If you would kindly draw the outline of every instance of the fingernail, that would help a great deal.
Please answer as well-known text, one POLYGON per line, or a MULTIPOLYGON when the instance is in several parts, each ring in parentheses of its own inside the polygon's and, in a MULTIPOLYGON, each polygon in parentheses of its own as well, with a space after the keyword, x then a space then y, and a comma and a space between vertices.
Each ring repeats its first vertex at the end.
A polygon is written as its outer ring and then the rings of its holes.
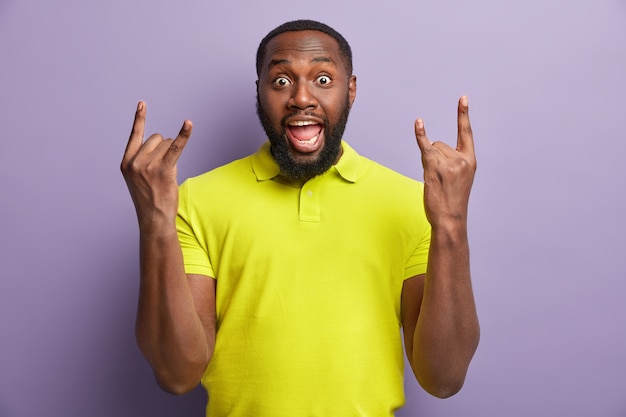
POLYGON ((141 101, 139 101, 137 106, 137 110, 140 111, 143 109, 143 102, 141 101))
POLYGON ((417 124, 418 128, 423 129, 424 125, 422 119, 417 119, 417 124))
POLYGON ((462 105, 467 106, 468 104, 468 97, 466 96, 462 96, 461 100, 462 104, 462 105))

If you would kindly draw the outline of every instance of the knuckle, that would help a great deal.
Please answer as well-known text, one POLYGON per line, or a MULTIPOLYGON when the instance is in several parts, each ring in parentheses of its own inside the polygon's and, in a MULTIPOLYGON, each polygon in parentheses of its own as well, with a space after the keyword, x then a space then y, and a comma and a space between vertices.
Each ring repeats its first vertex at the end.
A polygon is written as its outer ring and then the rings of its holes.
POLYGON ((159 143, 163 141, 164 140, 163 136, 157 133, 155 133, 148 137, 148 138, 144 144, 144 146, 148 145, 149 146, 154 144, 155 143, 159 143))
POLYGON ((138 157, 136 157, 129 161, 127 165, 128 167, 128 169, 135 171, 139 171, 142 165, 142 159, 138 157))
POLYGON ((135 159, 132 163, 132 168, 137 172, 143 175, 152 173, 159 168, 159 160, 155 157, 154 153, 151 153, 142 158, 135 159))
POLYGON ((172 143, 169 148, 169 150, 173 153, 179 153, 182 151, 183 147, 176 143, 172 143))
POLYGON ((128 161, 127 163, 126 159, 123 159, 120 164, 120 170, 122 173, 126 173, 128 169, 128 161))
POLYGON ((475 161, 470 161, 464 158, 458 158, 456 162, 451 166, 451 170, 458 175, 462 175, 466 173, 471 173, 476 171, 476 165, 475 161))
POLYGON ((464 159, 462 158, 458 158, 451 168, 456 172, 461 172, 465 171, 469 167, 469 163, 464 159))

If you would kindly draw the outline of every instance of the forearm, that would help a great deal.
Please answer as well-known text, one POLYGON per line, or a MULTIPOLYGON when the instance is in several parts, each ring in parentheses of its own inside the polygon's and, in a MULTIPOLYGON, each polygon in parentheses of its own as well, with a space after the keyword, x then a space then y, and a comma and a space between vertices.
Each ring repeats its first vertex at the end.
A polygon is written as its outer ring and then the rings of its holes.
POLYGON ((411 354, 413 370, 422 386, 434 395, 441 397, 446 397, 454 394, 462 387, 469 364, 478 344, 479 336, 479 327, 471 283, 469 261, 469 248, 465 221, 443 227, 433 227, 428 266, 419 316, 413 336, 413 350, 411 354))
POLYGON ((163 226, 142 227, 140 234, 140 263, 141 267, 140 290, 136 327, 137 342, 143 354, 151 365, 160 384, 165 390, 175 393, 183 393, 190 390, 198 384, 212 353, 212 346, 209 346, 205 330, 195 308, 192 293, 184 270, 182 254, 174 223, 163 226))

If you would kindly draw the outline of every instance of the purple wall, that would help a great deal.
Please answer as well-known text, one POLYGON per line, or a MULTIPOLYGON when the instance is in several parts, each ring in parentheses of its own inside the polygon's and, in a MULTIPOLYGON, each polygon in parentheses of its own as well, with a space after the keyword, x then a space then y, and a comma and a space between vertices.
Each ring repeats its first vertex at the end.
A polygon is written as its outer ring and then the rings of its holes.
POLYGON ((258 42, 270 28, 288 19, 307 17, 325 21, 344 33, 353 46, 359 89, 346 137, 362 153, 417 179, 421 176, 420 158, 411 127, 415 117, 424 117, 430 138, 455 142, 457 97, 468 93, 480 165, 471 202, 472 267, 483 337, 463 391, 451 400, 437 400, 422 393, 411 377, 407 382, 407 406, 398 416, 569 416, 626 417, 626 335, 625 190, 626 2, 622 0, 587 2, 529 0, 525 2, 477 1, 381 2, 321 0, 313 3, 234 1, 221 5, 199 0, 172 2, 109 0, 105 2, 0 0, 0 189, 2 193, 0 224, 0 417, 61 416, 65 417, 202 416, 204 403, 202 390, 180 399, 160 392, 134 343, 133 326, 138 283, 137 232, 133 208, 118 168, 138 99, 148 102, 148 130, 174 135, 185 117, 194 120, 194 134, 179 164, 181 180, 255 150, 263 139, 254 111, 254 53, 258 42))

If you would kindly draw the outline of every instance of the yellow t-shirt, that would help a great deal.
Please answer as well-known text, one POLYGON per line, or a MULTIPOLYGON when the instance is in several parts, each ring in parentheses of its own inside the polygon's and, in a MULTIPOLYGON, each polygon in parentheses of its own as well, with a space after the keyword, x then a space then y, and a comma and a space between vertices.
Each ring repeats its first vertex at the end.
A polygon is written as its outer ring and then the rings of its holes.
POLYGON ((257 153, 186 181, 180 187, 178 230, 187 272, 216 278, 217 333, 215 352, 201 380, 209 395, 207 417, 301 417, 356 416, 389 417, 404 403, 402 346, 400 332, 400 298, 403 281, 407 278, 425 273, 430 239, 430 228, 423 209, 423 184, 403 176, 359 155, 344 142, 341 160, 327 172, 308 181, 300 187, 286 183, 277 176, 279 171, 266 142, 257 153))

